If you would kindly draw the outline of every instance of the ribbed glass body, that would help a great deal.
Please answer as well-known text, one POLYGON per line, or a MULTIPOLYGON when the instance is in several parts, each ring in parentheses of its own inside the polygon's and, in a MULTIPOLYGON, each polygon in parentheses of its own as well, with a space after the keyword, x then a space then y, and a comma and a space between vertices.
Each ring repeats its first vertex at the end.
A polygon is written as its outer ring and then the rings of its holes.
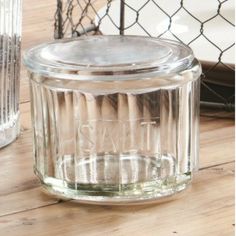
POLYGON ((21 29, 21 0, 0 0, 0 148, 12 142, 17 136, 19 132, 19 84, 20 62, 21 29))
MULTIPOLYGON (((109 75, 109 79, 106 75, 87 75, 74 77, 75 73, 67 74, 65 78, 60 78, 60 74, 54 74, 51 66, 48 75, 30 71, 31 108, 34 131, 34 145, 35 171, 45 188, 51 193, 60 197, 76 199, 82 202, 106 204, 119 204, 151 202, 184 190, 191 182, 194 172, 197 168, 199 143, 199 78, 201 71, 199 63, 194 58, 186 68, 176 73, 148 74, 136 74, 135 70, 131 70, 132 78, 128 75, 109 75)), ((50 56, 43 49, 43 55, 50 56)), ((130 55, 127 60, 131 60, 130 55)))

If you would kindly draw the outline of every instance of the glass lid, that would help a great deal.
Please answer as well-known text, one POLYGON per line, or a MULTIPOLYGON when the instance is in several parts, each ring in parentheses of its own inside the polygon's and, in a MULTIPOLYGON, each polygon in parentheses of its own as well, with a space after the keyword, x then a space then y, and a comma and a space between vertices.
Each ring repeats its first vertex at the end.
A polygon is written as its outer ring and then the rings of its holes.
POLYGON ((70 75, 79 80, 95 80, 94 76, 96 76, 96 80, 102 80, 106 79, 113 80, 117 80, 116 76, 125 79, 137 78, 137 74, 141 74, 147 76, 151 73, 162 75, 177 73, 186 69, 192 64, 194 57, 191 49, 187 46, 175 41, 136 36, 87 36, 82 38, 58 40, 35 47, 27 51, 24 56, 24 63, 29 70, 35 73, 51 77, 70 79, 70 75))

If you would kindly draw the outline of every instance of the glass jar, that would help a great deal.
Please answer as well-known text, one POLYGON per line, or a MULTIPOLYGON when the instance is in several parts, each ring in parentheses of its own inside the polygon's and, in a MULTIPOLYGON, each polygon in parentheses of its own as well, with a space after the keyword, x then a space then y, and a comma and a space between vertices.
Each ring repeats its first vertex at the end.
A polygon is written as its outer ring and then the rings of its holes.
POLYGON ((19 133, 19 85, 20 63, 20 56, 21 34, 21 0, 0 0, 0 148, 12 142, 16 138, 19 133))
POLYGON ((81 202, 104 204, 124 204, 152 202, 179 192, 187 188, 191 182, 194 172, 197 168, 199 145, 199 80, 201 69, 190 48, 178 42, 173 41, 133 36, 94 36, 75 39, 61 40, 38 46, 25 53, 24 62, 29 71, 34 137, 34 169, 45 189, 57 196, 66 198, 75 199, 81 202))

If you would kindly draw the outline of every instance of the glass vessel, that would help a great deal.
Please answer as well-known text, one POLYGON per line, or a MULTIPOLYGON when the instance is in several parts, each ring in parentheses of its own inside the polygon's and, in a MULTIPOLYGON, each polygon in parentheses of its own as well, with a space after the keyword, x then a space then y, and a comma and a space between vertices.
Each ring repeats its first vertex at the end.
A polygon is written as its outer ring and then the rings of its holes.
POLYGON ((21 0, 0 0, 0 148, 12 142, 16 138, 19 133, 19 85, 20 63, 20 56, 21 34, 21 0))
POLYGON ((201 69, 190 48, 178 42, 173 41, 134 36, 94 36, 75 39, 61 40, 38 46, 28 51, 24 57, 24 62, 29 72, 32 110, 32 117, 34 132, 34 169, 42 184, 49 193, 61 197, 77 200, 81 202, 101 204, 133 204, 153 202, 182 191, 191 183, 194 171, 198 167, 199 135, 199 80, 201 69))

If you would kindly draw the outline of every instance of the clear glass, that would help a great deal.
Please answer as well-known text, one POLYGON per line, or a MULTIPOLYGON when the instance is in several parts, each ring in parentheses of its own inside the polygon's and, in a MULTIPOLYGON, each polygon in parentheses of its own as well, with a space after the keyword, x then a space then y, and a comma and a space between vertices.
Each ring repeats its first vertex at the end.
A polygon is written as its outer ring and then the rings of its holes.
POLYGON ((0 0, 0 148, 14 141, 19 133, 19 84, 20 62, 21 29, 21 0, 0 0))
POLYGON ((35 172, 48 192, 60 197, 76 199, 81 202, 105 204, 134 204, 152 202, 182 191, 191 183, 193 173, 197 168, 199 143, 199 77, 201 73, 200 63, 192 56, 190 48, 175 42, 136 37, 101 36, 85 39, 80 39, 72 41, 64 40, 41 46, 28 51, 24 60, 29 70, 32 111, 32 118, 34 130, 34 148, 35 172))

